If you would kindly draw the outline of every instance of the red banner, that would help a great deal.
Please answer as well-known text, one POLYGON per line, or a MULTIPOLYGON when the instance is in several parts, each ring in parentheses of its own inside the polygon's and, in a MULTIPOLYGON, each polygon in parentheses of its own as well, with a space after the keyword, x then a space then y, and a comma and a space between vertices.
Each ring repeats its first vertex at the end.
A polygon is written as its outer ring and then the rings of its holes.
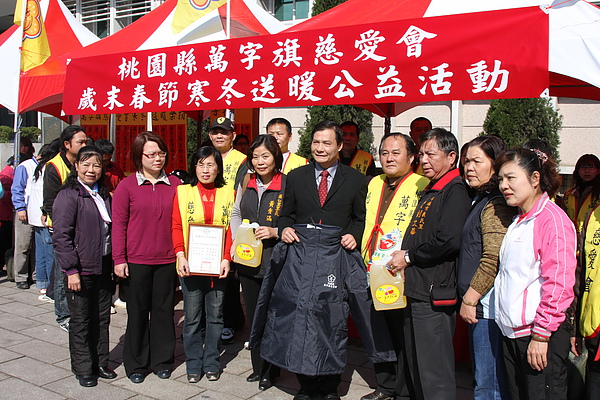
POLYGON ((226 108, 282 107, 315 105, 414 102, 531 97, 539 97, 549 86, 548 59, 548 16, 538 7, 525 8, 398 21, 237 39, 185 46, 75 59, 68 65, 63 106, 67 114, 125 113, 226 108))

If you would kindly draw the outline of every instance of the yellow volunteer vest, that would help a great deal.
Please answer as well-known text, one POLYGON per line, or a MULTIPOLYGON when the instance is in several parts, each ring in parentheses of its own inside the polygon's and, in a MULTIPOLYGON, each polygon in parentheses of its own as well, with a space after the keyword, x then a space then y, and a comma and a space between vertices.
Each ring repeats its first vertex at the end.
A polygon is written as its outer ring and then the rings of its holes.
POLYGON ((235 181, 238 170, 241 164, 246 160, 246 156, 242 153, 235 149, 232 149, 223 160, 223 166, 224 170, 223 173, 226 183, 225 187, 235 189, 235 181))
MULTIPOLYGON (((205 223, 203 206, 198 187, 185 184, 177 187, 178 202, 182 224, 184 242, 186 250, 188 245, 189 223, 205 223)), ((228 228, 235 197, 235 191, 227 187, 223 187, 216 190, 213 218, 213 225, 219 225, 228 228)))
POLYGON ((588 194, 580 208, 577 205, 577 198, 573 194, 574 188, 570 188, 572 189, 567 190, 563 199, 567 214, 574 223, 578 233, 582 233, 582 231, 586 216, 592 209, 596 207, 596 202, 592 202, 592 198, 591 194, 588 194))
POLYGON ((364 246, 362 253, 365 262, 368 263, 371 257, 370 250, 373 240, 377 243, 382 235, 388 233, 397 228, 404 235, 419 201, 419 195, 430 182, 427 178, 411 172, 399 183, 393 196, 390 204, 380 225, 376 224, 380 213, 381 201, 384 192, 386 175, 382 174, 373 178, 369 183, 366 201, 366 214, 365 229, 363 235, 362 242, 364 246))
MULTIPOLYGON (((66 180, 71 171, 69 167, 65 163, 60 153, 46 163, 52 165, 53 165, 58 173, 62 185, 66 180)), ((51 218, 48 215, 47 219, 47 223, 51 228, 52 224, 51 218)))
POLYGON ((358 149, 355 155, 350 164, 350 166, 365 175, 369 166, 373 161, 373 156, 365 151, 358 149))
POLYGON ((581 313, 579 327, 582 335, 588 339, 595 337, 600 330, 600 257, 598 257, 600 250, 600 207, 596 207, 589 215, 585 232, 584 252, 585 272, 584 288, 581 300, 581 313))
POLYGON ((308 164, 308 160, 294 153, 290 153, 286 160, 285 161, 282 169, 282 173, 287 175, 289 172, 297 168, 308 164))

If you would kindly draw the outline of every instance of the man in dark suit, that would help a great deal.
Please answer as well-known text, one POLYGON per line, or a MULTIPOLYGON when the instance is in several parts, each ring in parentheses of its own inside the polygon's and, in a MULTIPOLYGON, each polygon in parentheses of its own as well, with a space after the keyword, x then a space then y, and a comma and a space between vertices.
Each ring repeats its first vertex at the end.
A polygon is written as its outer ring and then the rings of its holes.
MULTIPOLYGON (((289 244, 300 240, 292 224, 320 224, 341 227, 341 246, 349 251, 359 248, 365 222, 365 201, 367 189, 367 182, 364 175, 352 168, 340 163, 338 157, 343 145, 342 130, 337 123, 330 121, 323 121, 316 126, 312 133, 311 151, 315 162, 291 171, 288 175, 282 212, 278 222, 280 236, 282 241, 289 244)), ((314 396, 323 395, 326 400, 338 400, 337 388, 341 380, 341 375, 323 375, 311 376, 296 374, 302 388, 293 400, 310 400, 314 396)))

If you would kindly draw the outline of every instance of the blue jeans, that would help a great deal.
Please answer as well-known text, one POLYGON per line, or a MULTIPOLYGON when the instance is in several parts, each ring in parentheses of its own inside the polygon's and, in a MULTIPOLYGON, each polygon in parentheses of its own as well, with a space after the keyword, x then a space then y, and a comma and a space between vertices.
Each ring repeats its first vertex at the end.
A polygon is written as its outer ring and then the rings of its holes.
POLYGON ((221 279, 199 276, 190 276, 192 277, 180 278, 184 300, 184 314, 183 343, 187 359, 186 364, 188 374, 200 374, 204 372, 217 372, 221 370, 219 349, 221 333, 224 327, 223 316, 223 302, 225 289, 227 285, 227 279, 221 279), (201 319, 203 308, 206 312, 206 321, 205 338, 202 333, 201 319))
POLYGON ((494 320, 479 318, 476 324, 469 325, 469 334, 471 346, 471 354, 473 362, 474 377, 476 383, 474 393, 474 400, 507 400, 509 399, 503 355, 502 346, 502 335, 500 330, 494 320))
POLYGON ((53 258, 54 254, 51 237, 48 228, 44 227, 34 227, 35 247, 36 275, 36 287, 39 289, 47 289, 50 279, 50 275, 52 271, 53 258))
POLYGON ((53 256, 53 273, 54 277, 53 281, 54 287, 54 306, 57 324, 61 324, 70 319, 70 313, 67 301, 65 289, 65 282, 64 278, 65 274, 59 265, 58 260, 55 253, 53 256))

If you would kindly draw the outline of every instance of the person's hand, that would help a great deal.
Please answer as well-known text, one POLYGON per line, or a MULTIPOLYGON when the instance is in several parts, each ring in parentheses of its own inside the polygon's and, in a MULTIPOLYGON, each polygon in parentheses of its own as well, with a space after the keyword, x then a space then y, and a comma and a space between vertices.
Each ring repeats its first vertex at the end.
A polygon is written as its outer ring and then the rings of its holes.
POLYGON ((542 342, 531 339, 527 351, 527 360, 530 365, 533 369, 537 371, 541 371, 546 368, 548 363, 547 360, 548 346, 548 342, 542 342))
POLYGON ((391 271, 395 273, 400 272, 403 280, 405 281, 405 275, 404 271, 408 266, 405 259, 405 255, 406 251, 404 250, 400 250, 392 253, 392 258, 387 264, 388 267, 391 267, 391 271))
POLYGON ((582 338, 580 337, 570 337, 571 349, 570 349, 574 356, 578 357, 581 355, 582 347, 582 338))
POLYGON ((265 226, 261 226, 255 229, 255 237, 260 240, 264 240, 278 237, 277 233, 277 229, 275 228, 265 226))
POLYGON ((21 211, 17 211, 17 216, 20 221, 25 222, 27 221, 27 211, 25 210, 19 210, 21 211))
POLYGON ((124 263, 120 264, 116 264, 114 267, 114 273, 119 277, 124 279, 128 277, 129 275, 128 265, 127 263, 124 263))
POLYGON ((225 260, 225 259, 221 261, 220 268, 220 272, 219 279, 222 279, 227 277, 230 270, 230 264, 229 260, 225 260))
POLYGON ((68 289, 72 290, 77 292, 81 290, 81 284, 79 272, 74 274, 66 276, 68 280, 67 285, 68 289))
POLYGON ((177 257, 177 271, 178 275, 182 277, 186 277, 190 276, 189 264, 185 256, 181 255, 177 257))
POLYGON ((356 248, 357 244, 355 238, 350 234, 346 234, 341 237, 341 243, 342 247, 348 250, 353 250, 356 248))
POLYGON ((478 322, 477 318, 476 317, 476 307, 467 305, 468 304, 461 303, 460 314, 461 318, 467 323, 470 324, 474 324, 478 322))
POLYGON ((299 242, 301 242, 300 241, 294 229, 290 227, 286 227, 282 232, 282 236, 281 238, 283 242, 290 244, 294 242, 294 241, 299 242))
POLYGON ((42 214, 40 219, 43 226, 47 228, 50 226, 47 223, 47 215, 43 214, 42 214))

